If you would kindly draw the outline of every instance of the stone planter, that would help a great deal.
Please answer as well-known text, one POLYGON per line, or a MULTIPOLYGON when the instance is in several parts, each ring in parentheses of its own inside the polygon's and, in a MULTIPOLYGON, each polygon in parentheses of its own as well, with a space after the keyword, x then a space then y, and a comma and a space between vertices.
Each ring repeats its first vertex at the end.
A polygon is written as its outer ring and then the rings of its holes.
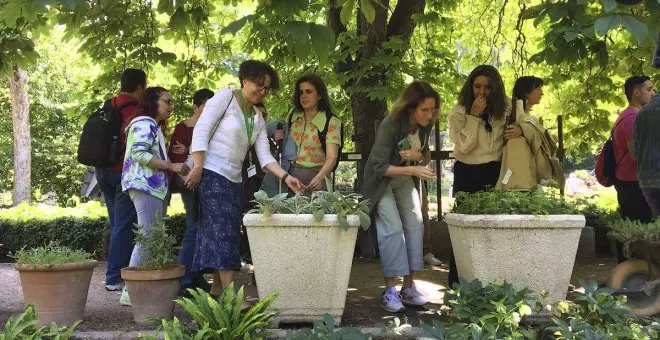
POLYGON ((175 302, 173 301, 177 298, 180 286, 180 278, 185 274, 185 266, 178 264, 173 264, 165 268, 158 270, 140 270, 135 267, 127 267, 121 269, 121 277, 125 281, 130 299, 135 323, 146 325, 160 324, 158 320, 153 320, 153 318, 164 319, 172 319, 175 302))
POLYGON ((54 322, 60 325, 71 325, 75 322, 83 319, 89 287, 93 271, 97 264, 94 260, 85 262, 50 265, 25 265, 16 264, 15 267, 19 273, 25 304, 34 304, 38 317, 38 324, 43 325, 54 322))
POLYGON ((261 214, 246 214, 242 220, 247 229, 259 297, 263 298, 271 293, 281 293, 271 308, 280 314, 272 320, 276 327, 281 322, 313 322, 322 318, 327 313, 333 316, 335 324, 339 325, 343 314, 359 220, 357 216, 348 216, 350 228, 345 232, 338 224, 336 215, 326 214, 322 221, 316 222, 311 214, 274 214, 266 220, 261 214))
POLYGON ((556 215, 544 216, 522 215, 477 215, 447 214, 445 219, 448 224, 459 276, 467 280, 478 279, 485 282, 491 282, 498 279, 509 282, 519 289, 526 287, 537 293, 546 291, 550 294, 542 302, 549 303, 565 299, 573 268, 580 235, 585 223, 584 217, 580 215, 556 215))

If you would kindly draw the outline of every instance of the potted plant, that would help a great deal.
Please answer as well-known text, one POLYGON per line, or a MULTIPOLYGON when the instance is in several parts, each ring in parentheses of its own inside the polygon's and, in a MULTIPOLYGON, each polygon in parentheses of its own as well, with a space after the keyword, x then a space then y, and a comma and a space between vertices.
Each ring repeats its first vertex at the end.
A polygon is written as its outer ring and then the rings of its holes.
POLYGON ((560 196, 540 190, 530 192, 510 191, 490 191, 471 194, 459 193, 456 199, 458 203, 445 218, 448 225, 459 276, 469 281, 476 279, 486 282, 501 280, 507 281, 518 289, 529 288, 546 304, 565 299, 572 272, 581 231, 585 224, 584 216, 576 214, 576 209, 560 196))
POLYGON ((157 324, 159 319, 169 319, 173 316, 174 302, 178 295, 180 284, 179 279, 184 275, 185 267, 176 263, 176 256, 175 252, 177 241, 175 236, 169 233, 164 221, 160 220, 153 224, 150 231, 142 234, 142 226, 137 225, 135 236, 136 242, 142 243, 142 248, 148 255, 148 260, 137 267, 127 267, 121 269, 121 277, 125 281, 130 299, 135 323, 140 324, 157 324))
POLYGON ((343 313, 358 227, 368 228, 370 224, 367 202, 357 194, 344 195, 334 192, 316 192, 310 197, 300 195, 288 198, 283 193, 270 198, 263 190, 255 194, 256 208, 244 216, 243 223, 247 229, 259 296, 266 296, 271 293, 280 293, 279 298, 274 302, 272 308, 280 314, 272 319, 276 325, 282 322, 313 322, 328 313, 333 317, 335 324, 339 325, 343 313))
POLYGON ((25 305, 34 304, 37 313, 39 325, 45 325, 53 322, 63 325, 72 325, 77 321, 83 319, 89 287, 93 271, 98 262, 91 259, 91 255, 81 250, 76 250, 51 242, 46 246, 34 248, 28 250, 22 249, 12 256, 16 261, 15 267, 19 273, 25 305))

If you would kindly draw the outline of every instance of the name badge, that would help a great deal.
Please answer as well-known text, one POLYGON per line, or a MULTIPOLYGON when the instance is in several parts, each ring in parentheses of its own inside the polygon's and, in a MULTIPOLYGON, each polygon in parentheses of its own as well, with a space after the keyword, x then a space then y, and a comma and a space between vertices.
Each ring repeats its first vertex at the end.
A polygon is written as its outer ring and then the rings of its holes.
POLYGON ((256 166, 254 165, 250 165, 247 170, 248 179, 256 175, 257 171, 256 170, 256 166))

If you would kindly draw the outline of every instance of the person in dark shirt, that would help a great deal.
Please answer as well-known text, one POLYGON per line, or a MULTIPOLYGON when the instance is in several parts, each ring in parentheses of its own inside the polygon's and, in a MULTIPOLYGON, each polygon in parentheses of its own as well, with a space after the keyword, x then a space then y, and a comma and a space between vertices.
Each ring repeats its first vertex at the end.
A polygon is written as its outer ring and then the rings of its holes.
MULTIPOLYGON (((203 278, 202 273, 192 273, 191 271, 196 242, 197 230, 197 221, 194 215, 196 210, 193 205, 197 204, 194 191, 183 186, 183 178, 173 173, 172 180, 172 192, 180 193, 186 213, 186 230, 179 253, 178 263, 185 265, 185 274, 181 279, 181 292, 184 294, 187 288, 201 288, 208 291, 211 287, 203 278)), ((207 100, 214 96, 214 92, 208 89, 202 89, 195 92, 193 96, 193 115, 177 124, 171 137, 168 155, 172 162, 178 163, 187 161, 189 154, 194 128, 201 114, 207 100)))
POLYGON ((660 217, 660 145, 658 142, 658 131, 660 131, 660 95, 655 95, 648 104, 641 109, 638 113, 633 130, 633 135, 632 152, 637 164, 637 175, 640 187, 649 205, 654 218, 660 217))
POLYGON ((126 145, 126 134, 125 129, 128 123, 137 115, 139 105, 143 100, 146 89, 146 74, 143 70, 129 68, 122 72, 120 94, 110 100, 113 107, 118 107, 128 103, 135 103, 135 105, 128 105, 121 110, 122 120, 119 145, 121 150, 120 156, 115 164, 107 168, 95 168, 96 177, 104 196, 111 228, 106 276, 105 289, 111 291, 122 290, 124 285, 120 272, 121 268, 127 267, 133 250, 134 238, 133 226, 137 221, 137 214, 133 203, 130 197, 122 191, 121 176, 126 145))

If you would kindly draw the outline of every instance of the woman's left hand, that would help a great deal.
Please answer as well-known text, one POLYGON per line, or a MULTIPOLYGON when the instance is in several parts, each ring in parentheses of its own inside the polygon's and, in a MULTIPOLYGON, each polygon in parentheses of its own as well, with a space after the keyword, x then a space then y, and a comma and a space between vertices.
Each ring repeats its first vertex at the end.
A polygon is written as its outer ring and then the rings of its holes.
POLYGON ((290 189, 295 193, 297 193, 301 192, 305 190, 305 186, 296 178, 292 176, 287 176, 285 180, 285 182, 290 189))
POLYGON ((400 156, 403 161, 413 161, 417 162, 422 160, 422 155, 419 151, 411 150, 401 150, 403 151, 399 151, 400 156))
POLYGON ((322 189, 325 181, 325 177, 320 175, 321 174, 317 174, 310 182, 307 186, 307 190, 316 191, 318 191, 322 189))
POLYGON ((518 137, 522 136, 522 130, 519 126, 515 125, 509 125, 505 127, 504 134, 504 138, 507 140, 518 137))

